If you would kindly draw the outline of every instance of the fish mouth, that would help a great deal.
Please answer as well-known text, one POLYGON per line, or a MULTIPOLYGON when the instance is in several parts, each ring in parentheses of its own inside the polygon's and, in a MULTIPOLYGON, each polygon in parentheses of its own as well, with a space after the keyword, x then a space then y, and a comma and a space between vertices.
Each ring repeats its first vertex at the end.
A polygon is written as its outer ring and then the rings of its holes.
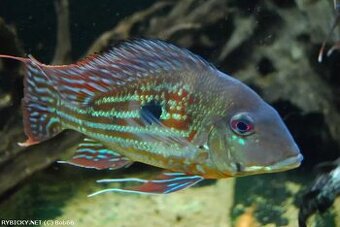
POLYGON ((303 161, 303 156, 300 154, 297 155, 292 157, 291 157, 267 166, 254 166, 244 167, 243 171, 246 172, 266 173, 271 172, 279 172, 288 170, 296 168, 299 166, 300 166, 302 159, 303 161))

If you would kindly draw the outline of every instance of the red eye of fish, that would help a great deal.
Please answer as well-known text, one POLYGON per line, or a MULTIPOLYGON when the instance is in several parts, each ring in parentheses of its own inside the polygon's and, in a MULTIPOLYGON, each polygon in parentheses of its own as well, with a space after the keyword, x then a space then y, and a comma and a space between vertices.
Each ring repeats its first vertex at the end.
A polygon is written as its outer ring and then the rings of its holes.
POLYGON ((253 133, 254 131, 254 126, 253 121, 249 115, 245 113, 241 113, 232 117, 230 124, 231 129, 237 134, 243 136, 249 135, 253 133))

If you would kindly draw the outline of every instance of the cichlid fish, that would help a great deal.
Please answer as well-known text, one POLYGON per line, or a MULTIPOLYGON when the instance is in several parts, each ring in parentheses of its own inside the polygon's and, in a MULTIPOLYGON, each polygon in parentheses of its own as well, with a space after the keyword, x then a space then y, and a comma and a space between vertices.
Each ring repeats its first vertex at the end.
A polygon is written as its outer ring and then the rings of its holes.
POLYGON ((68 163, 83 167, 99 169, 116 169, 129 166, 133 162, 141 162, 168 170, 153 180, 145 180, 136 178, 118 179, 105 179, 97 182, 137 182, 136 186, 125 188, 111 188, 94 193, 91 195, 111 191, 122 191, 142 193, 169 193, 189 187, 202 180, 209 178, 213 179, 282 171, 298 167, 302 159, 299 149, 278 113, 252 90, 241 82, 221 72, 200 57, 187 50, 165 42, 156 40, 138 40, 125 43, 105 53, 92 56, 74 64, 55 66, 42 64, 32 57, 22 58, 0 54, 0 58, 9 58, 19 60, 25 64, 24 93, 22 104, 25 133, 29 139, 20 146, 29 146, 49 139, 65 129, 72 129, 84 134, 86 138, 78 147, 73 158, 68 163))

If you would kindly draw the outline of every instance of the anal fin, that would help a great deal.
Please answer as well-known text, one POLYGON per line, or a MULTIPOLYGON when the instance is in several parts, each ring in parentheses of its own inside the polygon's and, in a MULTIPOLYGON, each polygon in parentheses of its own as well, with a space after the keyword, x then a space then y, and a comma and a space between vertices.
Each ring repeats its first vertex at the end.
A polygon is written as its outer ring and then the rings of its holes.
POLYGON ((162 173, 157 179, 153 180, 148 180, 136 178, 110 179, 103 179, 96 182, 101 183, 119 183, 123 182, 142 183, 139 185, 123 188, 112 188, 106 189, 90 194, 89 197, 91 197, 102 193, 111 192, 123 192, 143 194, 167 194, 188 188, 201 181, 204 179, 202 176, 192 175, 186 175, 183 173, 162 173))
POLYGON ((103 144, 92 139, 85 138, 83 142, 78 145, 76 153, 70 161, 59 161, 59 163, 65 163, 77 166, 88 168, 94 168, 99 170, 104 169, 118 169, 123 167, 127 167, 132 164, 132 161, 118 153, 105 147, 103 144))

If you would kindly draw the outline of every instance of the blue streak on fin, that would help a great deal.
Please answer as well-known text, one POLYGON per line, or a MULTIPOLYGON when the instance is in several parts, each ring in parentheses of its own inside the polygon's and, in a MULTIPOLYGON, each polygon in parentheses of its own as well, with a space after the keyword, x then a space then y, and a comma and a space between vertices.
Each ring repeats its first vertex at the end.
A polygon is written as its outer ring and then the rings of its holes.
POLYGON ((89 168, 94 168, 99 170, 104 169, 118 169, 123 167, 127 167, 132 164, 132 161, 118 153, 107 148, 101 143, 89 138, 85 138, 83 142, 78 145, 76 153, 70 161, 59 161, 59 163, 64 163, 82 167, 89 168))
POLYGON ((162 173, 157 179, 153 180, 146 180, 137 178, 109 179, 103 179, 96 182, 101 183, 120 183, 125 182, 140 183, 142 184, 134 186, 123 188, 111 188, 102 190, 88 195, 90 197, 103 193, 110 192, 122 192, 142 194, 168 194, 177 191, 185 189, 194 185, 204 179, 202 176, 192 175, 186 175, 183 173, 162 173))

